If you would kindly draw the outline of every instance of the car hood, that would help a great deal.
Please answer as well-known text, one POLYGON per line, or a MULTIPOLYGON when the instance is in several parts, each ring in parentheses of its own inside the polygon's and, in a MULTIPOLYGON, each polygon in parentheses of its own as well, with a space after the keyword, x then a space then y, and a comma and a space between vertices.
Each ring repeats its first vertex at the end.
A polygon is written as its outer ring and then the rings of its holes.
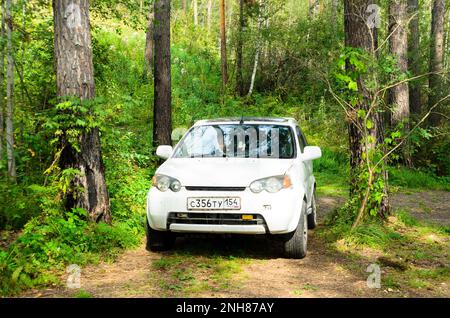
POLYGON ((282 175, 286 173, 293 163, 293 159, 265 159, 235 158, 171 158, 164 163, 157 171, 158 174, 163 174, 177 179, 181 182, 182 186, 236 186, 240 187, 247 186, 255 180, 271 176, 282 175))

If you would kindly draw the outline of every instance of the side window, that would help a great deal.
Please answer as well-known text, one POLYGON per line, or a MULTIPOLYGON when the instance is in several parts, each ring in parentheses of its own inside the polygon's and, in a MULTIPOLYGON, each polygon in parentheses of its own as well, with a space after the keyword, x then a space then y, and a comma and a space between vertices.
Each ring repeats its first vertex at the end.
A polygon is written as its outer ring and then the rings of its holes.
POLYGON ((303 135, 303 134, 298 126, 296 128, 296 134, 297 134, 300 146, 300 149, 303 154, 304 149, 306 145, 306 141, 303 135))

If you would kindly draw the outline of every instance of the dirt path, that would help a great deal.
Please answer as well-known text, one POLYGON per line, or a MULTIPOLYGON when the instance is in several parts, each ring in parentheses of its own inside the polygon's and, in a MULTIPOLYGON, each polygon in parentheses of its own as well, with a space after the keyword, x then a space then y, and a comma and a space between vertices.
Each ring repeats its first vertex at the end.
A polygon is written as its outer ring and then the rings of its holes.
MULTIPOLYGON (((83 268, 81 278, 81 288, 86 295, 94 297, 171 297, 175 296, 214 297, 381 297, 400 296, 390 290, 367 288, 366 280, 368 275, 365 271, 370 262, 359 259, 351 259, 326 245, 314 231, 310 231, 308 255, 304 260, 285 259, 280 254, 276 243, 257 238, 237 238, 210 240, 190 238, 178 238, 174 251, 165 253, 149 253, 144 248, 144 242, 138 249, 125 251, 114 263, 103 263, 83 268)), ((420 217, 431 216, 430 219, 448 224, 450 214, 445 204, 450 198, 448 192, 434 193, 428 198, 424 195, 398 195, 393 200, 396 206, 416 206, 417 198, 425 201, 424 205, 429 206, 436 196, 444 199, 442 204, 432 205, 428 211, 413 210, 420 217)), ((71 290, 64 287, 56 287, 51 289, 30 291, 22 295, 26 297, 69 297, 80 296, 80 290, 71 290)), ((319 199, 319 221, 328 213, 343 202, 343 198, 323 197, 319 199)), ((64 276, 60 278, 63 282, 68 278, 64 276)))

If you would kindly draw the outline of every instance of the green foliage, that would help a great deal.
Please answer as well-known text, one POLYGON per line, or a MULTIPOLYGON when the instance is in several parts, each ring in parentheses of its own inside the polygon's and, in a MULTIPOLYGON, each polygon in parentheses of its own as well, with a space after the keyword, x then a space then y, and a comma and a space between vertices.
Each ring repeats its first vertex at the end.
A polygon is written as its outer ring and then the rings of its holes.
POLYGON ((136 246, 139 242, 139 237, 128 223, 120 222, 110 226, 103 223, 93 224, 87 221, 86 212, 81 209, 75 209, 62 215, 51 213, 31 219, 25 226, 22 233, 16 241, 5 251, 0 251, 0 292, 7 294, 14 293, 22 289, 56 282, 53 274, 64 269, 65 265, 72 264, 81 265, 98 260, 98 254, 113 258, 120 249, 136 246))

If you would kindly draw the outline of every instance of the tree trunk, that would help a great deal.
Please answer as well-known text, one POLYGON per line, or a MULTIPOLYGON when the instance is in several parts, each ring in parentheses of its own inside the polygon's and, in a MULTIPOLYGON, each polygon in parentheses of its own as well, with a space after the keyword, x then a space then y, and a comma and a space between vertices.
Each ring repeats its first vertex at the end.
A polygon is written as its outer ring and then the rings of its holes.
MULTIPOLYGON (((397 67, 401 73, 406 73, 408 70, 407 47, 408 49, 407 32, 407 24, 408 20, 407 13, 407 0, 391 0, 389 9, 390 13, 389 16, 390 24, 389 22, 390 46, 390 51, 397 61, 397 67)), ((409 121, 409 92, 408 83, 403 83, 392 88, 391 92, 393 108, 392 120, 392 124, 395 125, 403 121, 409 121)))
POLYGON ((317 13, 320 5, 319 0, 309 0, 309 9, 308 13, 310 18, 314 17, 317 13))
POLYGON ((239 96, 244 96, 244 88, 242 68, 243 66, 243 40, 244 22, 245 24, 244 17, 244 0, 238 0, 239 6, 239 20, 238 39, 236 47, 236 64, 237 68, 236 75, 236 90, 239 96))
MULTIPOLYGON (((444 34, 445 12, 445 0, 434 0, 433 2, 431 27, 430 44, 430 48, 429 71, 435 73, 443 71, 444 51, 444 34)), ((442 97, 443 83, 443 74, 430 74, 429 79, 429 89, 428 104, 429 108, 433 107, 442 97)), ((435 127, 438 126, 441 121, 441 115, 437 114, 442 107, 437 106, 432 114, 430 115, 429 120, 430 125, 435 127)))
MULTIPOLYGON (((407 0, 391 0, 389 8, 389 34, 391 34, 389 39, 390 45, 390 53, 397 59, 397 66, 400 72, 405 74, 408 70, 408 31, 407 0)), ((409 83, 403 83, 392 88, 390 92, 392 108, 391 123, 393 127, 403 122, 405 124, 402 133, 406 135, 409 129, 409 119, 410 115, 409 104, 409 83)), ((402 149, 403 155, 403 159, 407 166, 411 166, 411 158, 408 143, 404 143, 402 149)))
MULTIPOLYGON (((360 76, 357 80, 358 91, 362 97, 352 110, 349 109, 351 119, 349 118, 348 125, 350 156, 350 172, 351 176, 350 187, 350 192, 351 196, 357 196, 361 197, 361 190, 358 181, 358 176, 362 170, 366 168, 363 154, 376 148, 377 144, 382 138, 382 117, 375 111, 371 112, 368 119, 373 123, 372 127, 366 130, 363 120, 358 115, 358 110, 368 111, 374 97, 372 92, 365 85, 366 77, 360 76), (374 141, 369 143, 365 141, 366 138, 365 133, 374 141)), ((375 2, 371 0, 344 0, 344 7, 345 45, 348 47, 363 49, 375 58, 375 50, 377 46, 377 28, 369 29, 366 23, 366 8, 375 2)), ((387 187, 387 174, 383 171, 379 177, 385 181, 384 197, 377 208, 379 216, 383 216, 387 214, 389 210, 387 187)), ((351 68, 351 64, 347 64, 347 68, 351 68)))
POLYGON ((5 41, 5 4, 4 0, 1 0, 1 15, 2 13, 1 21, 1 25, 0 60, 0 163, 4 162, 3 161, 4 155, 4 98, 4 80, 5 76, 4 71, 5 47, 4 45, 5 41))
MULTIPOLYGON (((418 0, 408 0, 408 4, 409 10, 410 15, 414 15, 409 25, 408 48, 409 52, 408 57, 409 55, 408 64, 409 70, 412 76, 416 76, 420 75, 420 47, 419 14, 418 0)), ((414 81, 409 83, 409 94, 410 110, 412 114, 420 115, 421 111, 421 98, 420 81, 414 81)))
POLYGON ((259 38, 256 45, 257 45, 255 55, 254 64, 252 73, 251 77, 250 86, 248 93, 248 96, 251 96, 252 92, 253 92, 256 75, 257 70, 258 66, 262 42, 262 36, 263 16, 264 4, 263 0, 260 0, 259 3, 258 25, 258 36, 259 38))
POLYGON ((156 0, 154 5, 155 15, 155 27, 154 31, 155 51, 154 95, 153 133, 153 143, 155 147, 161 145, 171 145, 171 128, 172 124, 171 113, 171 61, 170 38, 170 0, 156 0))
POLYGON ((187 0, 182 0, 182 8, 185 15, 187 15, 187 8, 188 10, 187 0))
POLYGON ((337 29, 337 23, 338 5, 338 0, 332 0, 331 7, 331 22, 334 30, 336 31, 337 29))
MULTIPOLYGON (((80 99, 81 103, 95 98, 95 88, 89 13, 89 0, 53 0, 54 24, 55 40, 54 44, 56 67, 57 97, 62 101, 68 98, 75 98, 80 99)), ((95 128, 81 132, 78 139, 79 151, 75 150, 73 145, 69 144, 66 137, 61 142, 63 147, 59 164, 62 169, 72 168, 79 170, 80 174, 75 177, 72 185, 74 190, 66 199, 66 209, 82 208, 89 212, 91 220, 97 222, 102 221, 110 223, 111 219, 109 197, 105 180, 105 173, 102 158, 99 130, 95 128), (75 189, 82 189, 81 193, 75 189)))
POLYGON ((226 26, 225 7, 225 0, 220 0, 220 25, 221 47, 221 60, 222 82, 223 90, 224 92, 228 81, 228 77, 227 54, 226 26))
POLYGON ((14 66, 12 34, 13 30, 12 9, 12 0, 6 0, 6 19, 7 41, 7 96, 6 119, 6 145, 7 151, 8 173, 8 177, 12 182, 16 182, 16 169, 14 153, 14 128, 13 124, 14 108, 14 66))
POLYGON ((207 26, 209 32, 211 30, 212 22, 213 3, 213 0, 208 0, 207 11, 207 26))
POLYGON ((198 24, 198 0, 192 0, 193 2, 193 7, 194 21, 194 25, 197 26, 198 24))
POLYGON ((153 74, 154 60, 154 13, 153 6, 150 6, 148 18, 148 24, 146 36, 145 58, 144 65, 144 78, 151 78, 153 74))

